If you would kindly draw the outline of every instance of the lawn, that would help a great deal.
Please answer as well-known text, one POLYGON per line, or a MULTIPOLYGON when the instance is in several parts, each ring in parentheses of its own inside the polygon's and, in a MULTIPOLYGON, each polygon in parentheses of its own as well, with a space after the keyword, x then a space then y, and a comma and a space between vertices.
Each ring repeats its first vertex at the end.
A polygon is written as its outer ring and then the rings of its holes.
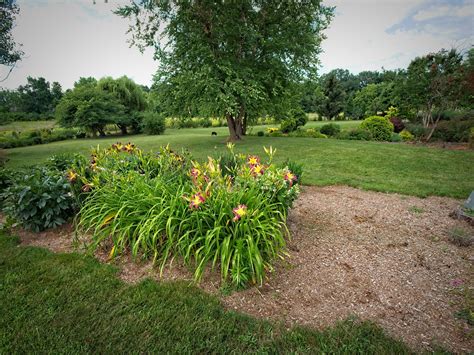
POLYGON ((318 332, 305 328, 286 329, 284 325, 261 321, 230 311, 225 311, 216 297, 206 294, 195 287, 182 283, 171 283, 146 280, 136 285, 129 285, 117 279, 115 267, 101 264, 92 257, 78 254, 54 254, 44 249, 32 247, 18 247, 16 238, 0 234, 0 328, 0 353, 110 353, 114 352, 153 353, 291 353, 409 353, 408 349, 402 344, 386 336, 380 328, 370 323, 348 320, 324 331, 318 332))
MULTIPOLYGON (((272 146, 277 148, 277 162, 291 159, 304 164, 303 184, 324 185, 342 184, 365 189, 419 196, 433 195, 466 198, 474 188, 474 151, 458 151, 434 148, 398 143, 386 143, 324 139, 280 137, 262 137, 248 136, 244 141, 237 143, 237 152, 264 154, 262 146, 272 146)), ((6 150, 9 160, 6 166, 11 168, 40 163, 53 154, 64 153, 80 153, 87 154, 91 147, 99 145, 108 145, 120 140, 124 142, 130 141, 146 150, 155 150, 160 146, 170 144, 173 149, 188 148, 196 159, 204 159, 209 155, 217 156, 226 150, 225 143, 228 132, 226 127, 219 128, 169 129, 161 136, 149 136, 141 135, 64 141, 41 145, 6 150), (211 131, 216 131, 219 136, 211 136, 211 131)))
POLYGON ((49 129, 55 127, 57 121, 51 120, 45 120, 43 121, 22 121, 12 122, 4 125, 0 125, 0 132, 5 131, 13 131, 18 132, 29 131, 39 129, 49 129))

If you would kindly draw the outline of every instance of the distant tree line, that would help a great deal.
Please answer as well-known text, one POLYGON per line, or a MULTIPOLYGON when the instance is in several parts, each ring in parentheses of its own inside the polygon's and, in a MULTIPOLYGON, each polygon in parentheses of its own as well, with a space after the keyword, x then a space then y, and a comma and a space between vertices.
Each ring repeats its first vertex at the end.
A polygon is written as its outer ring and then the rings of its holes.
POLYGON ((382 112, 386 112, 391 106, 397 107, 401 115, 405 118, 414 120, 419 119, 425 127, 435 125, 447 110, 470 111, 474 109, 473 99, 474 79, 474 48, 463 56, 458 50, 442 50, 438 52, 415 58, 406 69, 374 71, 363 71, 358 74, 354 74, 344 69, 335 69, 313 81, 307 81, 301 84, 301 105, 305 112, 315 112, 322 118, 330 120, 339 119, 359 119, 382 112))
POLYGON ((52 118, 57 104, 61 100, 63 93, 61 85, 57 82, 50 83, 43 77, 36 78, 28 77, 25 85, 19 86, 16 90, 0 89, 0 112, 2 115, 2 122, 16 120, 35 120, 52 118))

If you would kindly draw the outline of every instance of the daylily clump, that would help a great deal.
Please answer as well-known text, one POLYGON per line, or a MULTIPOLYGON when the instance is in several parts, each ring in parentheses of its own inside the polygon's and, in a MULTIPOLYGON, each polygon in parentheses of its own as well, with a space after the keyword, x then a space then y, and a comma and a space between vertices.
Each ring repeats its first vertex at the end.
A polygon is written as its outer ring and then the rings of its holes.
POLYGON ((95 248, 109 239, 113 246, 111 257, 130 249, 133 255, 151 256, 163 267, 170 258, 180 256, 186 264, 194 266, 196 280, 200 279, 207 265, 219 267, 223 282, 230 279, 233 284, 262 283, 265 273, 272 270, 272 260, 284 255, 285 239, 288 232, 285 224, 288 211, 299 192, 297 176, 287 166, 280 167, 272 163, 276 150, 270 147, 264 149, 268 159, 263 159, 256 155, 234 154, 234 144, 228 144, 230 154, 226 159, 209 157, 205 162, 192 161, 186 152, 176 153, 168 147, 161 148, 159 153, 146 153, 131 144, 117 143, 107 149, 94 149, 90 163, 73 167, 70 181, 74 191, 83 202, 79 218, 79 229, 92 234, 95 248))

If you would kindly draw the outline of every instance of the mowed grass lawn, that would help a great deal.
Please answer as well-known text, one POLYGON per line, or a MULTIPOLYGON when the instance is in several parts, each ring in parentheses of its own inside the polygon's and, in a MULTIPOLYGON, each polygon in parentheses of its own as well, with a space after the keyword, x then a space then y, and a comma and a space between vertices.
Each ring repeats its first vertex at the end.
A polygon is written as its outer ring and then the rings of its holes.
POLYGON ((42 121, 22 121, 12 122, 4 125, 0 125, 0 132, 9 131, 21 132, 34 130, 39 129, 50 129, 56 126, 56 121, 52 120, 46 120, 42 121))
POLYGON ((92 257, 78 254, 54 254, 44 249, 32 247, 19 247, 17 239, 0 233, 0 354, 44 353, 59 354, 96 353, 174 353, 178 354, 201 353, 279 353, 402 354, 410 352, 403 344, 390 338, 378 327, 370 323, 349 320, 320 332, 304 328, 293 328, 289 330, 283 325, 259 320, 224 309, 216 297, 207 294, 195 287, 184 283, 156 282, 148 279, 136 285, 127 285, 116 277, 116 269, 109 265, 101 264, 92 257))
MULTIPOLYGON (((276 162, 282 162, 291 159, 304 165, 303 183, 313 185, 325 185, 342 184, 365 189, 421 196, 433 195, 466 198, 474 188, 474 151, 458 151, 418 146, 400 143, 386 143, 324 139, 281 137, 263 137, 249 136, 236 144, 236 150, 248 154, 252 153, 263 155, 263 146, 272 146, 277 148, 276 162)), ((217 156, 226 150, 225 144, 228 133, 226 126, 221 128, 168 129, 164 135, 158 136, 140 135, 91 139, 72 140, 7 150, 7 167, 14 168, 43 162, 51 155, 61 153, 78 153, 87 154, 91 148, 99 145, 104 147, 118 141, 126 142, 130 141, 145 150, 156 150, 161 146, 168 144, 175 150, 185 148, 189 149, 195 159, 204 160, 208 155, 217 156), (216 131, 219 135, 211 136, 211 131, 216 131)), ((261 129, 255 126, 254 130, 261 129)))

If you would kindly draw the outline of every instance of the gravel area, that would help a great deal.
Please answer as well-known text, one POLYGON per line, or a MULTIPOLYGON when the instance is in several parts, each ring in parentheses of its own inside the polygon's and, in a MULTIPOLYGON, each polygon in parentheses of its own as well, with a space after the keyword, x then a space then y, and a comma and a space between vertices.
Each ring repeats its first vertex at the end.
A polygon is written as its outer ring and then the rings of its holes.
MULTIPOLYGON (((474 228, 465 222, 451 218, 449 214, 459 206, 462 201, 439 197, 420 198, 366 191, 343 186, 305 187, 289 216, 289 226, 292 238, 288 245, 289 256, 277 265, 275 272, 269 275, 264 285, 224 296, 219 293, 219 279, 217 274, 209 274, 200 286, 211 293, 219 294, 225 307, 259 317, 282 321, 289 325, 298 324, 320 329, 351 316, 374 321, 392 335, 403 340, 414 349, 429 350, 439 345, 456 352, 469 352, 474 350, 474 331, 465 320, 459 319, 454 315, 466 307, 468 295, 474 292, 474 246, 460 247, 448 242, 454 228, 474 236, 474 228)), ((42 246, 62 252, 71 250, 71 227, 63 227, 57 232, 45 232, 40 234, 18 233, 25 244, 42 246)), ((134 263, 128 255, 114 261, 121 268, 120 277, 128 282, 136 282, 145 277, 160 279, 159 272, 148 263, 134 263)), ((172 268, 165 268, 162 280, 191 280, 192 274, 175 260, 172 268)), ((107 261, 107 251, 98 251, 98 260, 107 261)))

